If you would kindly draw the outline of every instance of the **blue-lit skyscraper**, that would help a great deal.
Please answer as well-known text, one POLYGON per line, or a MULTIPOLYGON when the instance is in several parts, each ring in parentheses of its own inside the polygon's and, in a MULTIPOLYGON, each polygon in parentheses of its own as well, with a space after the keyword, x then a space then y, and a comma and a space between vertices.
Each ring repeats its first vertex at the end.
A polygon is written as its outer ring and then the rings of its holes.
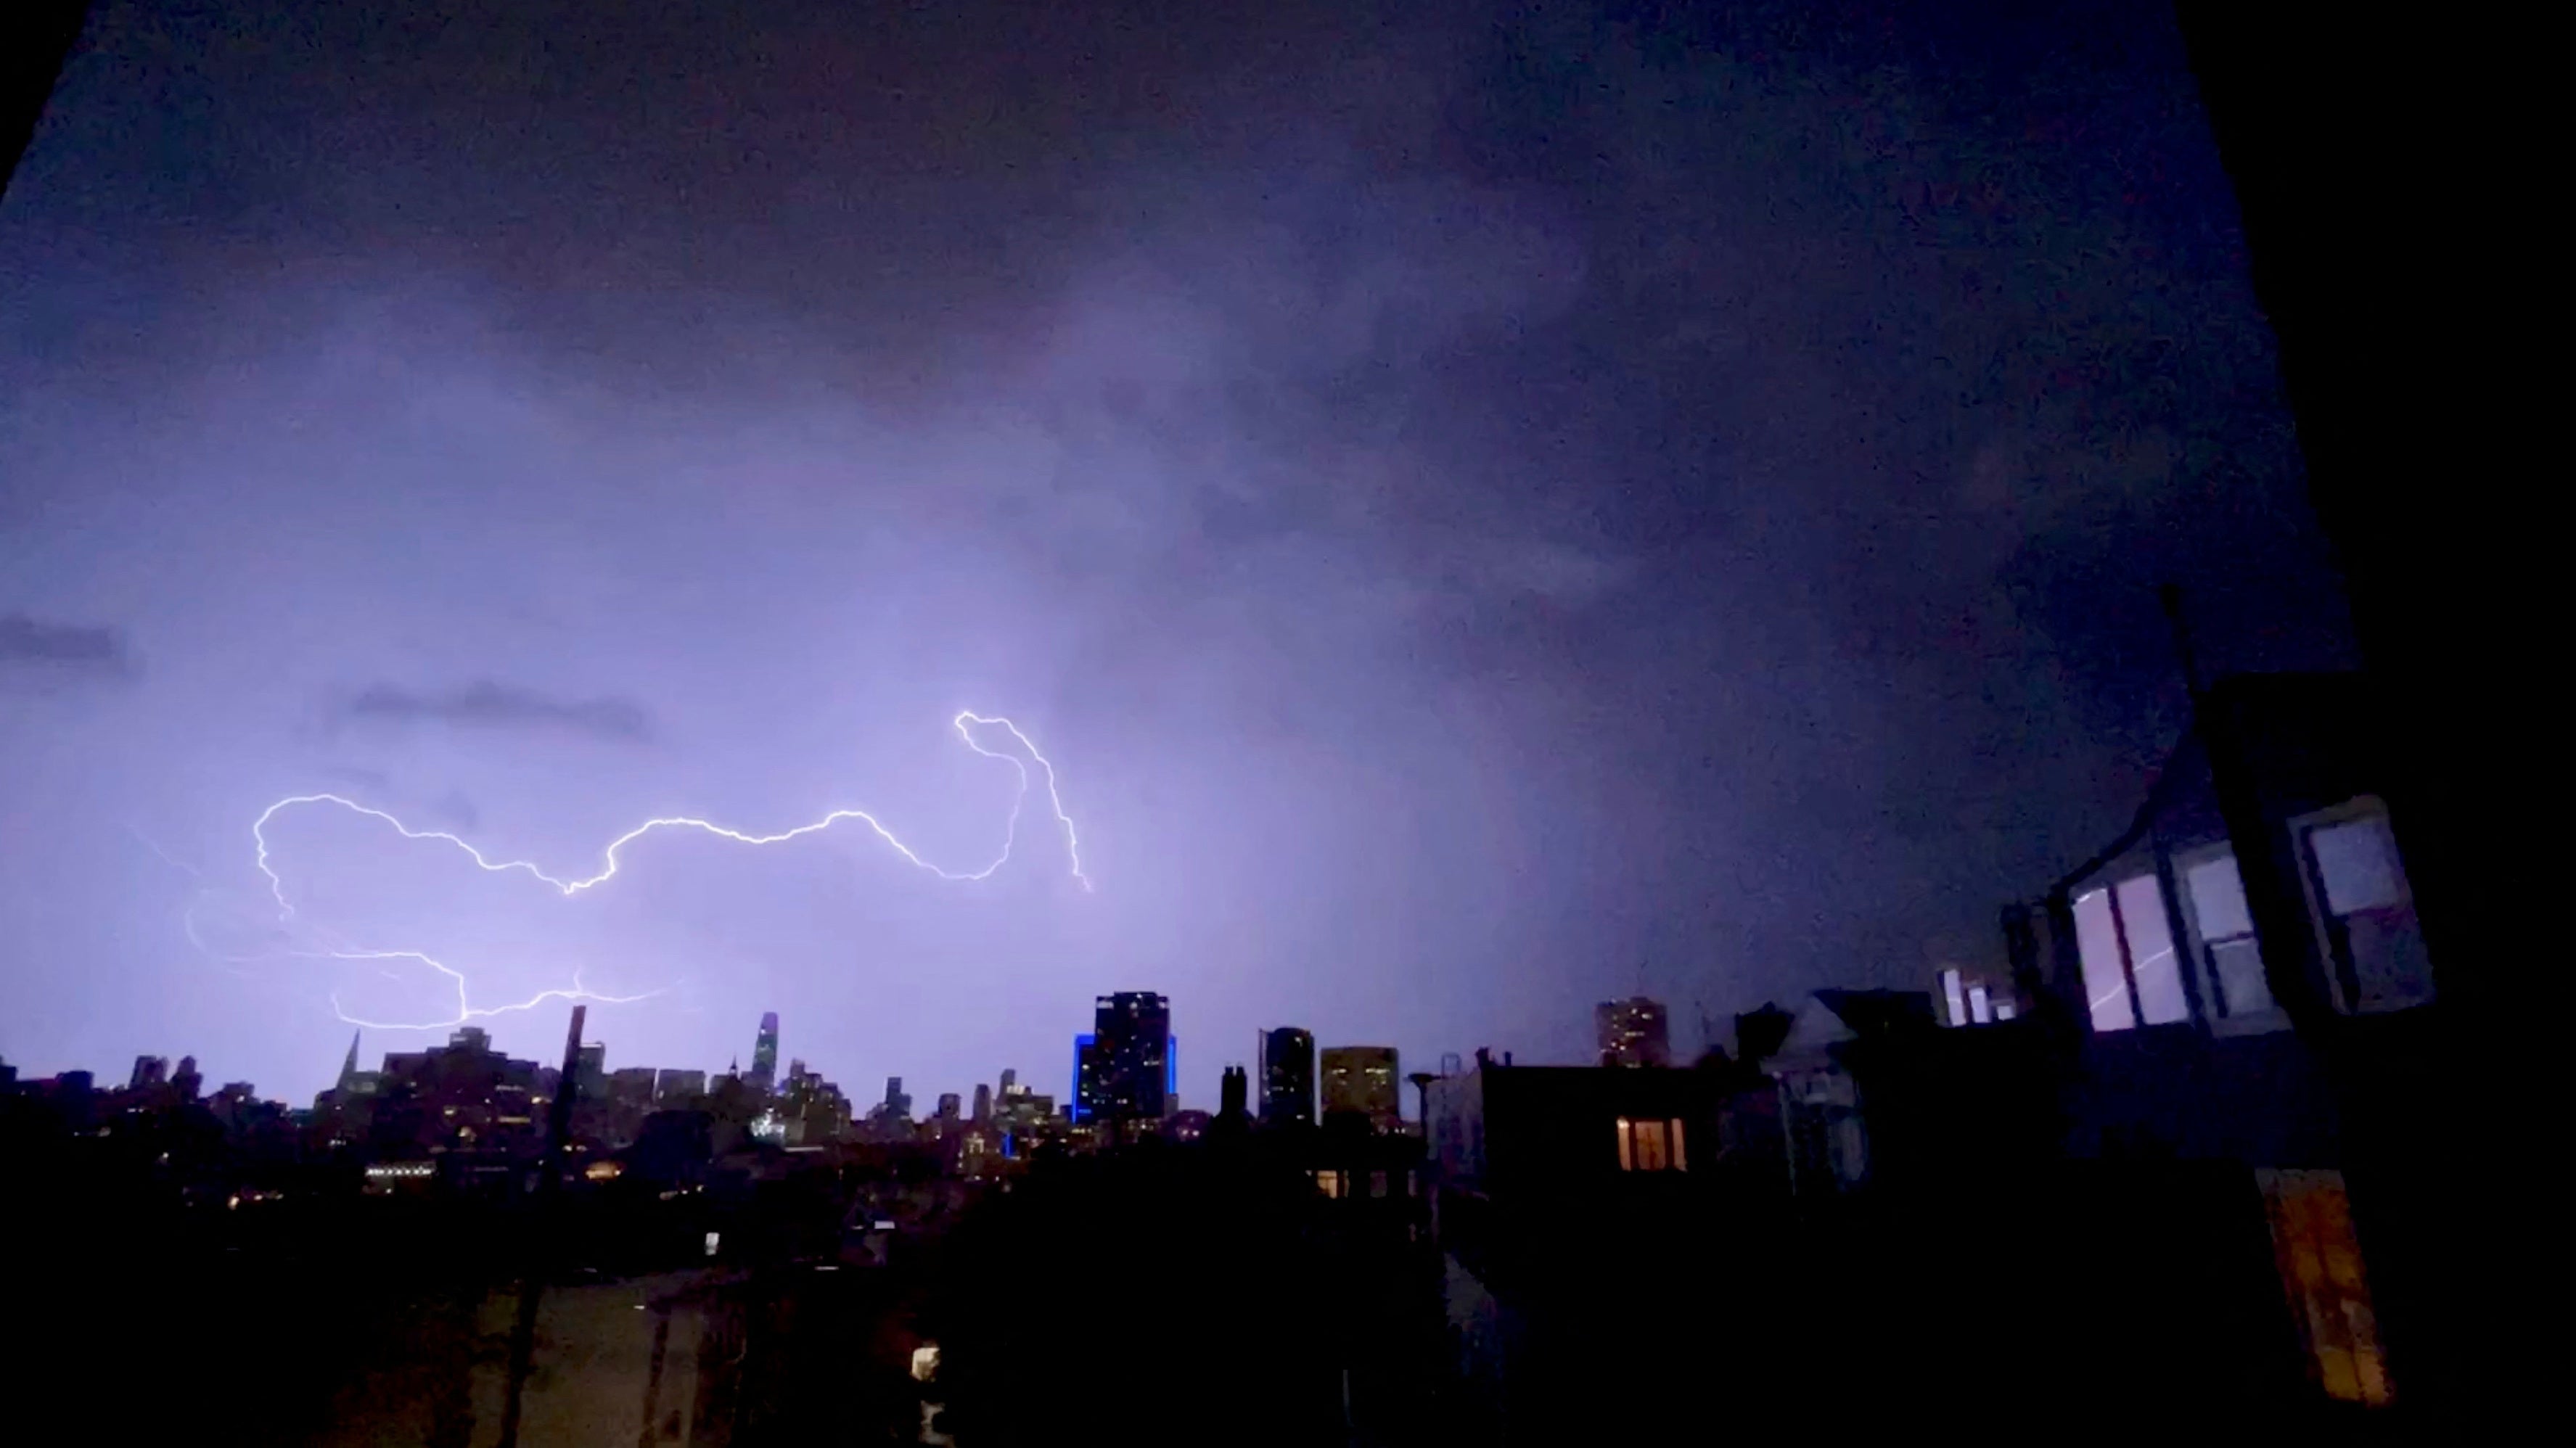
POLYGON ((1174 1093, 1176 1062, 1169 1025, 1168 999, 1152 992, 1119 992, 1096 999, 1094 1033, 1077 1044, 1076 1119, 1096 1116, 1129 1121, 1161 1120, 1174 1093))

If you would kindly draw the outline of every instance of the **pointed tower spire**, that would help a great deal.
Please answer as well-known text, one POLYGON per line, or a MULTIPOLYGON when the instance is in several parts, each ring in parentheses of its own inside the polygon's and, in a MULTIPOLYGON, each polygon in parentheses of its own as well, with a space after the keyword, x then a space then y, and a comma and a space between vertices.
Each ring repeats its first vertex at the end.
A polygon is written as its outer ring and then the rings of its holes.
POLYGON ((338 1084, 344 1090, 351 1086, 358 1072, 360 1032, 353 1029, 352 1039, 347 1052, 338 1084))

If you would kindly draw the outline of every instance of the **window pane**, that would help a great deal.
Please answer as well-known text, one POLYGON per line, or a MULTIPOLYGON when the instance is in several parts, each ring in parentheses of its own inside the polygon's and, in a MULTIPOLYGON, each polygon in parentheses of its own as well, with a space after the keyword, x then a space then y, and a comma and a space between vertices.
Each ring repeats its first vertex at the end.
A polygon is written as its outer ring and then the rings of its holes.
POLYGON ((1632 1124, 1635 1149, 1636 1169, 1642 1171, 1664 1170, 1667 1166, 1664 1125, 1661 1121, 1639 1121, 1632 1124))
POLYGON ((1988 988, 1981 984, 1969 987, 1968 998, 1971 1021, 1979 1024, 1990 1023, 1994 1020, 1988 988))
POLYGON ((2342 1176, 2338 1171, 2257 1171, 2270 1219, 2279 1271, 2309 1354, 2309 1375, 2330 1397, 2379 1407, 2392 1398, 2361 1253, 2342 1176))
POLYGON ((1672 1163, 1674 1170, 1687 1170, 1687 1162, 1683 1121, 1677 1118, 1669 1122, 1672 1163))
POLYGON ((2332 912, 2338 915, 2397 905, 2404 899, 2403 877, 2386 817, 2371 816, 2312 830, 2307 837, 2332 912))
POLYGON ((2241 879, 2232 854, 2222 854, 2187 867, 2184 879, 2202 940, 2213 942, 2254 933, 2241 879))
POLYGON ((1619 1163, 1623 1171, 1634 1169, 1631 1141, 1631 1123, 1624 1118, 1616 1121, 1617 1142, 1619 1163))
POLYGON ((2140 1012, 2148 1024, 2172 1023, 2189 1019, 2188 998, 2183 988, 2158 878, 2144 874, 2121 882, 2116 888, 2119 913, 2130 950, 2130 968, 2137 987, 2140 1012))
POLYGON ((2362 912, 2346 918, 2345 944, 2351 956, 2361 995, 2357 1006, 2364 1011, 2396 1009, 2432 999, 2432 978, 2422 937, 2410 908, 2362 912))
POLYGON ((2129 999, 2108 890, 2093 890, 2077 898, 2072 905, 2083 978, 2093 1030, 2100 1032, 2129 1029, 2136 1023, 2129 999))
POLYGON ((2269 990, 2259 949, 2255 940, 2250 937, 2213 944, 2210 948, 2211 965, 2216 987, 2227 1014, 2232 1017, 2246 1016, 2273 1009, 2274 1002, 2269 990))

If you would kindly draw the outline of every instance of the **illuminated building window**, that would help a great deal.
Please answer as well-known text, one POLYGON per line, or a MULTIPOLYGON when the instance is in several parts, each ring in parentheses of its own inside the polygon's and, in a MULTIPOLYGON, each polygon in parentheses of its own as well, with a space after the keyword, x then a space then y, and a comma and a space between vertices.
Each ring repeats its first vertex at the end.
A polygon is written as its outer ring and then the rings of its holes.
POLYGON ((1684 1124, 1680 1119, 1642 1120, 1620 1118, 1617 1122, 1619 1160, 1623 1171, 1687 1170, 1684 1124))
POLYGON ((2161 886, 2155 874, 2133 875, 2110 887, 2090 890, 2073 901, 2074 921, 2091 1022, 2096 1032, 2127 1030, 2142 1022, 2152 1025, 2186 1021, 2190 1013, 2177 962, 2161 886))
POLYGON ((2235 1021, 2268 1016, 2276 1010, 2233 851, 2222 849, 2176 861, 2183 899, 2197 943, 2199 976, 2215 1020, 2235 1021))
POLYGON ((1342 1174, 1336 1170, 1319 1170, 1314 1173, 1314 1179, 1320 1192, 1328 1198, 1339 1198, 1342 1194, 1342 1174))
POLYGON ((2293 827, 2301 845, 2303 882, 2331 972, 2334 1002, 2345 1013, 2399 1009, 2429 1001, 2435 992, 2426 952, 2387 811, 2376 799, 2363 797, 2296 822, 2293 827))
POLYGON ((2388 1405, 2392 1395, 2343 1178, 2338 1171, 2257 1171, 2272 1229, 2278 1268, 2307 1352, 2309 1378, 2331 1398, 2373 1406, 2388 1405))

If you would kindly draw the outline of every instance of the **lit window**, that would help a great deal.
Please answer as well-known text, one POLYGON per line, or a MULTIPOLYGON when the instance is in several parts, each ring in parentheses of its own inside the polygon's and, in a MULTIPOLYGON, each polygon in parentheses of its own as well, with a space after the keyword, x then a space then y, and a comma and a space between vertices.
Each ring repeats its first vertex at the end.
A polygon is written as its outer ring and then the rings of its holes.
POLYGON ((2222 851, 2182 865, 2183 892, 2198 941, 2200 976, 2218 1020, 2236 1020, 2270 1013, 2275 1007, 2233 852, 2222 851))
POLYGON ((2079 953, 2093 1028, 2098 1032, 2125 1030, 2139 1023, 2165 1024, 2188 1019, 2189 1008, 2176 960, 2161 887, 2154 874, 2139 874, 2077 897, 2073 907, 2079 953))
POLYGON ((1668 1165, 1665 1125, 1662 1121, 1644 1121, 1632 1123, 1637 1171, 1653 1171, 1666 1169, 1668 1165))
POLYGON ((1338 1198, 1341 1194, 1341 1173, 1336 1170, 1319 1170, 1314 1173, 1314 1178, 1321 1193, 1328 1198, 1338 1198))
POLYGON ((2392 1396, 2344 1181, 2339 1171, 2257 1171, 2272 1229, 2278 1268, 2308 1354, 2309 1377, 2332 1398, 2374 1406, 2387 1405, 2392 1396))
POLYGON ((1678 1119, 1643 1121, 1621 1118, 1616 1123, 1619 1158, 1622 1171, 1658 1171, 1687 1169, 1682 1124, 1678 1119))
POLYGON ((1969 1019, 1975 1024, 1990 1024, 1995 1020, 1990 995, 1986 986, 1978 984, 1968 988, 1969 1019))
POLYGON ((2431 1000, 2434 982, 2388 815, 2378 801, 2366 797, 2298 823, 2297 830, 2306 858, 2305 884, 2331 968, 2337 1005, 2348 1013, 2398 1009, 2431 1000))

